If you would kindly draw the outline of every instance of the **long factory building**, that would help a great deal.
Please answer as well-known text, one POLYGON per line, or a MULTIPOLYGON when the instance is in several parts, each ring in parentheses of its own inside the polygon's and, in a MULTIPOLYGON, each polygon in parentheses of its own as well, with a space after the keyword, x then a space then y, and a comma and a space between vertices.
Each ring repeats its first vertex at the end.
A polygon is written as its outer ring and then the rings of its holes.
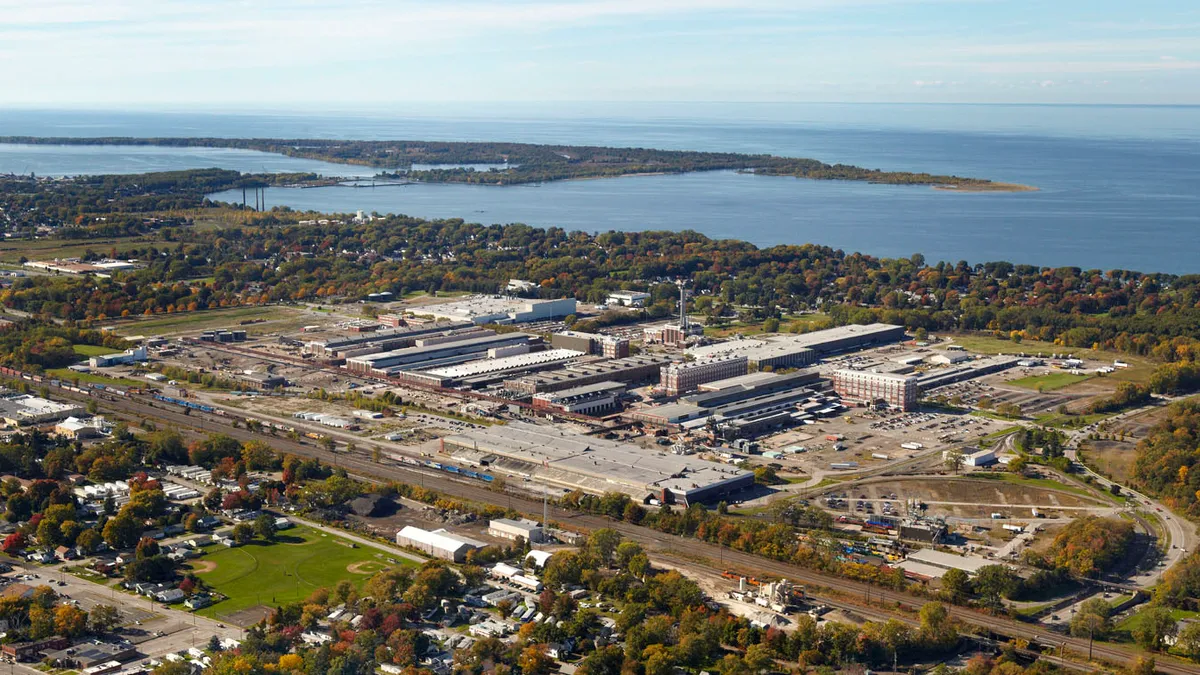
POLYGON ((504 389, 517 394, 531 395, 543 392, 554 392, 607 381, 630 383, 660 378, 661 367, 673 361, 671 357, 658 354, 643 354, 622 358, 573 363, 561 369, 504 380, 504 389))
POLYGON ((685 505, 717 501, 726 495, 753 486, 754 474, 731 466, 689 456, 678 455, 523 422, 513 422, 508 424, 446 437, 441 442, 441 453, 462 464, 487 468, 494 475, 519 475, 541 482, 595 494, 618 491, 644 502, 652 500, 685 505))
POLYGON ((722 434, 733 437, 751 436, 766 430, 784 427, 835 414, 844 407, 825 392, 826 383, 814 369, 764 378, 731 378, 729 386, 684 397, 680 402, 630 411, 622 416, 632 420, 666 428, 694 429, 707 426, 711 420, 722 434))
POLYGON ((478 330, 473 323, 465 321, 450 321, 395 329, 322 340, 313 340, 305 343, 305 351, 321 358, 345 358, 362 354, 398 349, 415 345, 418 339, 438 335, 449 335, 462 330, 478 330))
POLYGON ((848 325, 796 335, 782 334, 727 341, 688 349, 687 353, 697 359, 706 359, 723 355, 741 355, 746 357, 751 368, 761 370, 766 367, 777 368, 794 368, 810 365, 823 356, 830 354, 901 341, 906 338, 903 326, 875 323, 864 325, 848 325))
POLYGON ((481 355, 494 357, 512 355, 507 353, 489 353, 489 351, 507 347, 521 347, 530 348, 541 343, 540 337, 524 333, 505 333, 424 346, 416 346, 346 358, 345 368, 357 374, 367 376, 392 376, 404 370, 425 370, 453 365, 479 359, 481 355))
MULTIPOLYGON (((491 358, 482 358, 463 363, 424 370, 405 370, 394 375, 403 381, 444 387, 453 386, 463 386, 473 389, 478 389, 516 375, 560 367, 565 364, 581 358, 584 354, 568 349, 550 349, 538 351, 524 349, 517 353, 491 358)), ((525 345, 515 345, 504 349, 517 350, 525 345)))

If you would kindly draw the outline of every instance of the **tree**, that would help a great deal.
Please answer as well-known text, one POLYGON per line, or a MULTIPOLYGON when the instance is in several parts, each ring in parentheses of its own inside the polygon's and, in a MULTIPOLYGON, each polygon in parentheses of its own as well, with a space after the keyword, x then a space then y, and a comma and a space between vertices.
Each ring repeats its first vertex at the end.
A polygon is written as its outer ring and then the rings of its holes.
POLYGON ((941 588, 943 596, 949 601, 957 604, 970 592, 970 581, 969 576, 965 571, 955 568, 950 568, 943 576, 941 580, 941 588))
POLYGON ((138 542, 135 551, 135 557, 140 560, 150 558, 158 555, 162 552, 159 544, 153 538, 147 537, 142 537, 138 542))
POLYGON ((1135 615, 1135 628, 1131 632, 1138 644, 1148 651, 1161 651, 1166 638, 1175 634, 1177 628, 1176 623, 1169 609, 1161 607, 1151 607, 1135 615))
POLYGON ((153 675, 192 675, 192 670, 191 666, 188 662, 183 660, 175 661, 164 660, 161 664, 154 668, 153 675))
POLYGON ((929 602, 922 606, 919 612, 920 626, 920 634, 925 641, 931 644, 945 647, 957 641, 957 633, 953 626, 948 609, 940 602, 929 602))
POLYGON ((956 476, 965 464, 965 457, 961 449, 955 448, 946 451, 943 462, 946 468, 952 470, 956 476))
POLYGON ((588 540, 588 548, 603 564, 608 565, 612 563, 615 551, 620 544, 623 536, 615 530, 608 528, 602 528, 592 533, 588 540))
POLYGON ((1001 605, 1001 598, 1008 596, 1018 588, 1019 578, 1011 569, 1004 565, 999 564, 985 566, 979 569, 974 580, 974 588, 984 605, 997 610, 1001 605))
POLYGON ((1111 605, 1107 602, 1100 598, 1092 598, 1082 604, 1070 624, 1070 631, 1073 636, 1104 640, 1112 627, 1110 619, 1111 605))
POLYGON ((102 535, 94 528, 88 528, 80 532, 75 540, 75 545, 81 549, 84 553, 94 553, 103 541, 102 535))
POLYGON ((142 529, 141 524, 129 514, 123 512, 108 520, 103 531, 103 538, 108 545, 115 549, 123 549, 132 547, 138 542, 142 529))
POLYGON ((535 644, 524 648, 518 657, 517 664, 524 675, 547 675, 551 670, 555 662, 546 652, 545 645, 535 644))
POLYGON ((1176 648, 1193 660, 1200 660, 1200 622, 1189 622, 1179 631, 1175 645, 1176 648))
POLYGON ((254 524, 254 532, 268 542, 274 540, 276 535, 275 519, 268 514, 263 513, 256 518, 254 524))
POLYGON ((70 637, 78 637, 86 632, 88 623, 88 613, 71 605, 64 604, 58 606, 55 611, 54 622, 56 633, 70 637))
POLYGON ((253 540, 255 532, 254 526, 249 523, 244 522, 236 524, 232 531, 232 539, 239 544, 244 544, 253 540))
POLYGON ((102 633, 107 632, 118 625, 120 620, 119 612, 115 606, 103 604, 93 606, 89 613, 89 620, 91 628, 93 632, 102 633))

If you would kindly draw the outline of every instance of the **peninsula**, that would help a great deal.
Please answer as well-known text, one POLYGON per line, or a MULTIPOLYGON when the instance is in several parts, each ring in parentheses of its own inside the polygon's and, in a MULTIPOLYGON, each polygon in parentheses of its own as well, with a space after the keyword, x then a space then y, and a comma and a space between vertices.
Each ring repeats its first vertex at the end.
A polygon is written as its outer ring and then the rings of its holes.
POLYGON ((930 186, 951 191, 1031 191, 1035 187, 976 178, 905 171, 886 171, 843 164, 829 164, 813 159, 757 154, 491 142, 385 141, 310 139, 164 138, 108 137, 40 137, 0 136, 0 143, 48 145, 104 145, 226 148, 258 151, 329 162, 381 168, 383 176, 425 182, 506 185, 577 179, 719 170, 733 170, 769 176, 790 176, 809 179, 862 181, 882 184, 930 186))

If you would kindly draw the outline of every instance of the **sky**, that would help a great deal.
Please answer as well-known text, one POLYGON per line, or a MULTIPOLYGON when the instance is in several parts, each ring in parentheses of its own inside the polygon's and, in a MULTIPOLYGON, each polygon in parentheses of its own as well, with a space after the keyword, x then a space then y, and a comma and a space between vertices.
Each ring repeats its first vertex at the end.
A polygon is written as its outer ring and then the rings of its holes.
POLYGON ((1189 0, 522 0, 0 0, 0 106, 292 108, 316 110, 413 102, 802 102, 903 102, 1200 104, 1200 2, 1189 0))

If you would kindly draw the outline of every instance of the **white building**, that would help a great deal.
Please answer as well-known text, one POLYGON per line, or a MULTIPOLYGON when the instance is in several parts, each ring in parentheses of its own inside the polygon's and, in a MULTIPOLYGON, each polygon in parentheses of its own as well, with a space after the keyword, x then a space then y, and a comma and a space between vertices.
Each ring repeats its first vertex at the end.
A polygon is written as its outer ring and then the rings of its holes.
POLYGON ((495 537, 511 540, 515 540, 519 537, 523 537, 529 543, 540 543, 543 539, 543 529, 537 522, 527 519, 516 520, 504 518, 490 520, 488 534, 495 537))
POLYGON ((531 300, 498 296, 473 296, 449 303, 423 306, 409 310, 418 315, 430 315, 440 319, 456 321, 471 321, 478 325, 493 323, 506 324, 534 322, 566 317, 576 312, 576 302, 574 298, 568 298, 548 300, 531 300))
POLYGON ((145 346, 138 346, 140 347, 126 350, 122 353, 118 354, 114 354, 94 356, 89 359, 89 366, 93 368, 108 367, 118 365, 122 365, 146 361, 148 358, 148 353, 145 346))
POLYGON ((607 299, 607 305, 614 306, 642 307, 651 299, 651 294, 637 291, 622 290, 610 293, 607 299))
MULTIPOLYGON (((961 451, 963 458, 963 465, 969 467, 977 467, 989 465, 997 461, 996 451, 993 449, 966 449, 961 451)), ((947 458, 952 451, 948 450, 943 452, 943 459, 947 458)))
POLYGON ((482 543, 454 535, 443 529, 429 531, 411 526, 406 526, 396 534, 396 544, 403 546, 407 546, 421 551, 435 557, 456 562, 464 562, 468 552, 482 547, 482 543))

